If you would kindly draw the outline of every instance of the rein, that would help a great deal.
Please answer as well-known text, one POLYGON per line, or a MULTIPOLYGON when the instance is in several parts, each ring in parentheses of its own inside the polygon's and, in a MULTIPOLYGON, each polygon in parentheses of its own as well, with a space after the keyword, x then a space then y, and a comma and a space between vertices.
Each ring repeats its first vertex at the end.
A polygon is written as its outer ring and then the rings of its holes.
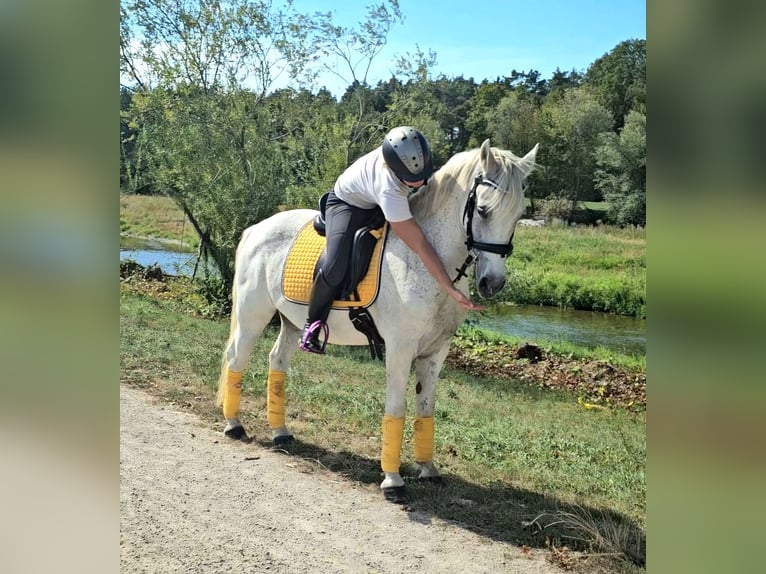
POLYGON ((479 185, 487 185, 499 190, 499 186, 494 182, 480 173, 475 177, 473 185, 468 195, 463 214, 463 220, 465 227, 466 239, 465 243, 469 253, 465 261, 459 269, 456 268, 457 273, 456 277, 452 281, 453 284, 467 275, 466 271, 478 255, 478 251, 483 251, 498 254, 504 258, 511 254, 513 250, 512 239, 513 241, 513 233, 506 244, 480 242, 474 240, 472 226, 473 218, 476 206, 476 193, 479 185))

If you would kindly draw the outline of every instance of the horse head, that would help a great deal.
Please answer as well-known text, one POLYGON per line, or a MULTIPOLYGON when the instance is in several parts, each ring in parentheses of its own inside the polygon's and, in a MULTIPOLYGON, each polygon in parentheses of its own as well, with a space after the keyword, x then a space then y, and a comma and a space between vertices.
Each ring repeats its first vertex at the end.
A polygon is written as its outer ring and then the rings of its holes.
POLYGON ((506 271, 505 258, 511 254, 513 236, 517 222, 523 215, 525 208, 523 182, 534 169, 537 145, 521 159, 508 151, 490 147, 489 139, 485 139, 479 151, 479 159, 472 186, 464 211, 468 250, 475 256, 475 281, 478 292, 484 298, 492 297, 502 289, 506 281, 506 271))

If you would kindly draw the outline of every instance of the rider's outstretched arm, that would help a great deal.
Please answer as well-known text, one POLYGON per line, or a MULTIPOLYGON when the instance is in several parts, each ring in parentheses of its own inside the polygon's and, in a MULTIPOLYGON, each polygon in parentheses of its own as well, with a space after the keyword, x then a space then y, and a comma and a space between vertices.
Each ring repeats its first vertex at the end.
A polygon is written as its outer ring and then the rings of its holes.
POLYGON ((413 217, 404 221, 390 222, 391 227, 407 246, 415 252, 420 258, 429 272, 443 289, 464 308, 470 310, 479 310, 485 308, 473 302, 459 290, 455 288, 442 262, 413 217))

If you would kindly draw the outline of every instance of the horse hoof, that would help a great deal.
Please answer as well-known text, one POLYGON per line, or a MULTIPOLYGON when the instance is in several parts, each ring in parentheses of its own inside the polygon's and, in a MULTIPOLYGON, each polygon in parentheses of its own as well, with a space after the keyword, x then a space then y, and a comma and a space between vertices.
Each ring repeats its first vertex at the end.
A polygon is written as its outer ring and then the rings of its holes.
POLYGON ((224 435, 235 440, 239 440, 245 442, 249 442, 250 440, 243 426, 238 426, 224 431, 224 435))
POLYGON ((405 501, 405 486, 398 486, 396 487, 387 487, 382 489, 385 500, 394 503, 399 504, 403 504, 405 501))
POLYGON ((278 436, 273 438, 273 446, 283 446, 291 443, 295 440, 293 435, 284 435, 278 436))

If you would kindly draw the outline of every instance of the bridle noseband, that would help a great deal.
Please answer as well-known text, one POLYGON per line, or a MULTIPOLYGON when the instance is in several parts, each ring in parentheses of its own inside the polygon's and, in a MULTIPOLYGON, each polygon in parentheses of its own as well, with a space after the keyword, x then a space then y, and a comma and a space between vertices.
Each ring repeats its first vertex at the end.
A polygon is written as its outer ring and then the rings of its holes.
POLYGON ((473 185, 468 195, 463 214, 463 220, 465 227, 466 239, 465 243, 469 252, 468 256, 461 267, 455 271, 459 272, 452 282, 454 284, 462 278, 466 276, 466 270, 478 255, 478 251, 483 251, 498 254, 504 258, 511 254, 513 250, 512 242, 514 233, 512 232, 508 242, 504 244, 481 242, 474 240, 472 226, 473 218, 476 207, 476 193, 479 185, 488 185, 496 189, 500 189, 497 183, 480 173, 475 177, 473 185))

